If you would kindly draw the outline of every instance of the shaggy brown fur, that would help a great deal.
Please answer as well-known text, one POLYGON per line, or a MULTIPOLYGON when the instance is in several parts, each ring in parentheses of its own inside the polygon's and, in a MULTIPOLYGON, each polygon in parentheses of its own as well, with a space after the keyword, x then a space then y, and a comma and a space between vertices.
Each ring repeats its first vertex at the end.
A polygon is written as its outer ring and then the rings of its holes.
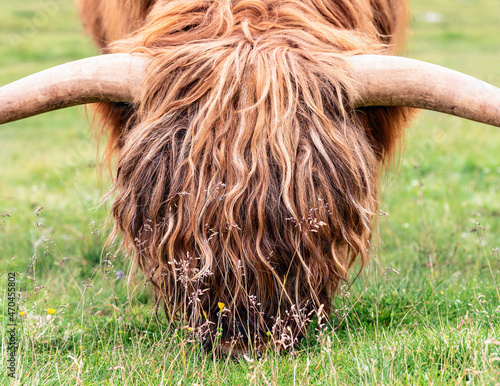
POLYGON ((108 52, 136 52, 154 57, 136 105, 102 105, 100 110, 111 133, 107 152, 116 155, 118 167, 114 189, 113 213, 116 224, 114 236, 121 232, 125 245, 154 287, 157 297, 171 317, 182 312, 194 328, 207 321, 223 325, 223 338, 264 336, 269 331, 276 335, 289 325, 290 336, 300 335, 304 329, 303 316, 321 307, 329 314, 332 298, 358 255, 367 260, 373 219, 376 212, 380 169, 399 139, 411 110, 400 108, 351 109, 350 99, 355 87, 348 75, 346 57, 362 53, 390 53, 401 43, 406 26, 406 8, 401 0, 214 0, 131 1, 80 0, 83 19, 101 45, 125 37, 104 49, 108 52), (219 303, 226 304, 221 317, 219 303))

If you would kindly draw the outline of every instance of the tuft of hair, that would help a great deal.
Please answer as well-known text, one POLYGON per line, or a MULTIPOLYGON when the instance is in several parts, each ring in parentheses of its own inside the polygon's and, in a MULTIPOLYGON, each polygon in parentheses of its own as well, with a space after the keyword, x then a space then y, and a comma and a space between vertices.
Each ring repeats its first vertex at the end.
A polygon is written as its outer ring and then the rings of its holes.
MULTIPOLYGON (((406 2, 393 0, 215 0, 174 0, 138 3, 149 6, 146 18, 132 17, 140 28, 106 48, 106 52, 129 52, 153 57, 135 105, 102 105, 104 121, 112 133, 108 142, 108 155, 117 159, 117 172, 113 190, 114 237, 123 234, 123 244, 154 287, 157 298, 171 318, 183 313, 194 328, 207 322, 221 326, 223 338, 262 338, 277 325, 284 326, 297 338, 303 335, 308 315, 317 309, 332 312, 332 299, 359 255, 362 267, 368 258, 373 219, 378 207, 378 192, 381 167, 391 156, 412 113, 408 108, 368 108, 353 110, 351 101, 357 86, 349 76, 347 57, 360 54, 391 54, 402 42, 406 24, 406 2)), ((119 21, 100 27, 99 41, 109 42, 108 36, 126 36, 119 21)), ((106 17, 94 17, 102 24, 106 17)))

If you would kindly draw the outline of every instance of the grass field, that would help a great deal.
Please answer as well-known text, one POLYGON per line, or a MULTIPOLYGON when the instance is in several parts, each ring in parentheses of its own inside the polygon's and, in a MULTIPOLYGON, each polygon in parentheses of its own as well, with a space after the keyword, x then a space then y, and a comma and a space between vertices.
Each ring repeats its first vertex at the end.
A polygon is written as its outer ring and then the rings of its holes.
MULTIPOLYGON (((122 255, 109 255, 102 260, 101 253, 110 226, 109 207, 100 200, 111 184, 105 175, 99 178, 96 168, 97 147, 83 108, 71 108, 0 127, 0 273, 2 341, 0 360, 0 382, 31 385, 212 384, 234 385, 239 384, 315 385, 330 384, 500 384, 500 129, 434 113, 422 113, 409 131, 399 168, 387 173, 370 268, 335 302, 339 315, 320 333, 311 325, 309 337, 292 353, 279 355, 268 351, 262 357, 223 361, 202 353, 188 330, 155 318, 148 290, 137 277, 137 285, 127 292, 126 279, 128 260, 122 255), (16 380, 7 377, 8 320, 8 273, 16 273, 18 289, 16 380)), ((413 20, 407 56, 448 66, 500 86, 500 2, 496 0, 412 0, 413 20)), ((96 54, 91 42, 83 35, 72 0, 26 0, 19 2, 0 0, 0 85, 54 65, 96 54)))

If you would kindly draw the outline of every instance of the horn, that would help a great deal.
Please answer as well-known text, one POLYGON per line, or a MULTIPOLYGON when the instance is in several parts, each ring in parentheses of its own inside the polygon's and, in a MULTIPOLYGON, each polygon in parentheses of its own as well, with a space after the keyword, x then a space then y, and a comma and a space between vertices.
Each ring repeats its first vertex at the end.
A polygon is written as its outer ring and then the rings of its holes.
POLYGON ((470 76, 439 66, 407 58, 376 55, 359 55, 350 58, 350 73, 356 84, 358 94, 354 99, 354 107, 383 106, 404 106, 432 110, 457 116, 495 126, 500 127, 500 89, 470 76))
MULTIPOLYGON (((400 106, 413 107, 437 111, 500 127, 500 89, 467 75, 446 68, 407 58, 377 55, 358 55, 350 58, 350 73, 355 82, 358 92, 353 101, 354 107, 382 106, 400 106)), ((30 76, 0 88, 0 124, 58 109, 87 103, 106 102, 133 102, 150 61, 147 57, 124 54, 113 54, 89 58, 55 67, 30 76)))
POLYGON ((150 61, 147 57, 124 54, 112 54, 93 57, 57 66, 32 75, 0 88, 0 124, 10 122, 46 112, 67 107, 89 103, 104 102, 133 102, 144 77, 144 73, 150 61))

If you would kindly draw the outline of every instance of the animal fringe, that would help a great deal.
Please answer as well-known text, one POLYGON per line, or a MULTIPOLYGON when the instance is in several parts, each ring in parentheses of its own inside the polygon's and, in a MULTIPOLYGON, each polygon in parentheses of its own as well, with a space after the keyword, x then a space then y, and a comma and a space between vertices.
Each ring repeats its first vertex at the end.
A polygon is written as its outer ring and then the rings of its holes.
POLYGON ((184 314, 194 328, 207 320, 222 327, 224 338, 265 336, 279 320, 300 336, 305 325, 296 314, 306 315, 321 307, 329 314, 334 293, 347 278, 348 270, 359 255, 363 266, 367 259, 373 219, 376 214, 380 168, 392 153, 411 111, 403 108, 377 108, 352 110, 350 100, 356 88, 349 76, 346 58, 359 53, 389 53, 405 25, 401 3, 387 0, 330 2, 321 0, 285 1, 253 0, 231 1, 176 0, 154 4, 139 30, 106 48, 107 52, 131 52, 149 55, 153 58, 135 108, 119 114, 114 106, 104 105, 105 119, 113 128, 107 151, 116 155, 118 168, 113 193, 114 238, 121 232, 125 245, 154 287, 169 316, 184 314), (222 314, 218 303, 225 304, 222 314))

